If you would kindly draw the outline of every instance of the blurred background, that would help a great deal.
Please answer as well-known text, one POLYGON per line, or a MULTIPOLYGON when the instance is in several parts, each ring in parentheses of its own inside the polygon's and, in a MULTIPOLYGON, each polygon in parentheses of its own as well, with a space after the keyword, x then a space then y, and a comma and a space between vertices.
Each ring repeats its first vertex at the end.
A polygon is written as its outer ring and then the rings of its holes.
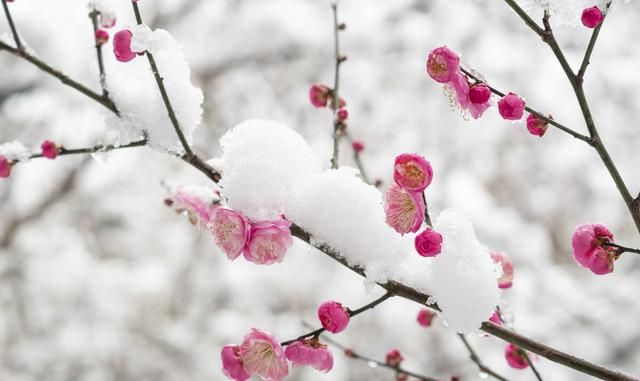
MULTIPOLYGON (((633 375, 640 375, 640 304, 637 299, 640 259, 626 253, 616 264, 616 272, 599 277, 578 266, 571 257, 570 238, 576 224, 595 222, 605 223, 623 245, 640 247, 640 240, 622 200, 594 150, 552 127, 542 139, 528 134, 523 123, 504 122, 492 107, 480 121, 465 121, 451 108, 439 85, 427 77, 424 67, 429 50, 446 44, 497 88, 524 95, 529 105, 582 132, 586 132, 576 100, 551 52, 502 1, 444 0, 404 0, 388 1, 340 0, 339 17, 348 27, 341 35, 342 51, 349 59, 342 67, 341 93, 348 102, 350 134, 367 145, 362 157, 369 176, 390 185, 394 157, 401 152, 420 152, 432 162, 436 176, 427 193, 432 214, 453 206, 471 215, 481 241, 493 249, 509 252, 516 268, 513 288, 503 292, 505 312, 518 332, 578 356, 633 375)), ((16 167, 10 179, 0 182, 0 380, 224 380, 218 355, 223 345, 239 341, 251 327, 260 327, 285 341, 307 331, 302 321, 316 325, 315 308, 328 298, 355 308, 375 298, 381 291, 366 292, 359 277, 297 241, 284 263, 261 268, 245 261, 231 262, 217 249, 209 232, 197 232, 185 219, 164 206, 165 183, 210 185, 206 177, 167 155, 143 147, 94 156, 35 161, 16 167)), ((204 119, 195 136, 197 151, 210 158, 219 154, 218 138, 237 123, 254 117, 280 120, 300 132, 329 163, 332 130, 330 111, 313 109, 306 95, 311 82, 333 83, 333 18, 328 0, 157 0, 139 2, 146 22, 154 28, 167 29, 183 45, 194 83, 205 92, 204 119)), ((603 29, 586 77, 586 89, 599 130, 634 195, 640 188, 638 161, 640 96, 639 55, 632 38, 640 34, 640 4, 633 2, 615 7, 603 29)), ((35 148, 47 138, 72 148, 93 145, 105 138, 103 107, 6 52, 0 52, 0 142, 19 140, 35 148)), ((438 320, 428 329, 416 324, 417 305, 401 300, 392 300, 353 321, 348 330, 333 338, 365 355, 381 359, 391 347, 403 351, 408 369, 445 380, 454 374, 473 381, 481 377, 458 338, 438 320)), ((38 56, 94 89, 99 89, 92 31, 86 0, 16 0, 10 7, 21 35, 38 56)), ((394 373, 349 360, 335 349, 336 369, 325 375, 306 368, 292 371, 289 380, 393 380, 394 373)), ((469 338, 485 363, 512 380, 533 380, 532 372, 509 369, 504 358, 504 341, 479 335, 469 338)), ((591 33, 584 28, 555 24, 559 40, 573 66, 578 66, 591 33)), ((537 366, 546 380, 583 380, 589 377, 540 358, 537 366)), ((129 1, 114 1, 119 21, 111 33, 134 23, 129 1)), ((105 46, 107 76, 118 71, 109 43, 105 46)), ((346 142, 340 164, 353 165, 346 142)), ((0 34, 10 31, 2 14, 0 34)))

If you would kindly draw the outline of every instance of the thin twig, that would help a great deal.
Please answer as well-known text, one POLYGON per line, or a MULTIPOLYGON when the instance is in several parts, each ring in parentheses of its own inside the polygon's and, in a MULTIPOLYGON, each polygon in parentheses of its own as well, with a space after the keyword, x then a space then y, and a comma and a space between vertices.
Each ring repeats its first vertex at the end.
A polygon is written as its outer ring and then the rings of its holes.
POLYGON ((529 354, 526 351, 522 350, 523 357, 524 357, 535 376, 538 381, 543 381, 543 380, 539 372, 531 359, 529 354))
MULTIPOLYGON (((362 180, 367 184, 371 184, 371 183, 368 177, 363 163, 361 157, 360 152, 359 152, 355 149, 353 149, 353 157, 354 161, 360 172, 362 180)), ((345 136, 349 141, 349 143, 353 145, 354 141, 351 135, 348 131, 343 132, 345 136)))
POLYGON ((430 227, 433 227, 432 221, 429 214, 428 209, 427 201, 426 200, 426 196, 423 190, 422 194, 422 198, 425 206, 425 209, 424 216, 426 224, 430 227))
POLYGON ((631 248, 627 247, 611 242, 604 242, 603 245, 620 249, 620 252, 623 253, 627 252, 632 253, 640 254, 640 249, 631 248))
MULTIPOLYGON (((366 311, 374 308, 385 301, 393 296, 392 292, 387 292, 379 298, 353 311, 349 310, 348 313, 350 317, 354 317, 366 311)), ((323 328, 319 328, 312 331, 302 335, 294 339, 288 340, 281 343, 281 346, 285 346, 294 342, 300 340, 311 337, 317 337, 326 330, 323 328)))
POLYGON ((22 45, 14 23, 10 12, 6 0, 2 0, 4 11, 14 39, 16 46, 17 50, 21 51, 23 50, 23 46, 22 45))
POLYGON ((102 96, 108 99, 109 95, 106 87, 106 76, 103 58, 102 49, 103 44, 98 41, 96 37, 96 34, 98 30, 98 16, 100 13, 95 8, 88 14, 91 19, 93 28, 95 45, 99 70, 99 77, 100 85, 102 89, 102 96))
POLYGON ((0 42, 0 50, 4 50, 16 56, 24 59, 37 67, 41 70, 53 76, 58 79, 64 84, 73 88, 97 102, 115 114, 119 115, 118 109, 113 101, 109 98, 101 95, 72 79, 57 69, 53 68, 47 63, 23 50, 14 48, 1 41, 0 42))
MULTIPOLYGON (((61 147, 58 156, 90 154, 100 152, 105 152, 122 149, 145 146, 148 144, 148 140, 145 136, 145 138, 138 140, 132 142, 127 144, 118 146, 114 145, 98 145, 84 148, 68 149, 61 147)), ((42 153, 35 153, 29 156, 30 159, 41 158, 43 157, 42 153)))
POLYGON ((334 31, 334 55, 335 63, 334 84, 332 92, 332 100, 331 104, 333 112, 333 153, 331 161, 331 169, 337 169, 339 165, 338 161, 339 157, 339 143, 341 132, 342 121, 338 118, 339 96, 340 66, 344 59, 340 54, 339 43, 340 24, 338 22, 338 18, 337 3, 332 3, 331 6, 333 11, 334 31))
POLYGON ((481 360, 466 338, 464 334, 458 333, 457 335, 461 340, 469 353, 470 358, 478 367, 480 371, 489 375, 500 381, 508 381, 508 379, 502 376, 485 365, 481 360))
POLYGON ((396 374, 405 374, 409 376, 414 377, 422 381, 437 381, 438 379, 431 377, 422 375, 415 372, 409 371, 399 366, 395 367, 389 365, 384 362, 370 358, 360 354, 328 337, 327 335, 322 336, 322 341, 327 343, 343 351, 347 357, 352 359, 374 364, 378 367, 380 367, 392 370, 396 372, 396 374))
POLYGON ((577 75, 578 81, 582 82, 584 78, 584 75, 590 62, 590 59, 601 29, 605 18, 608 11, 611 5, 611 1, 609 1, 605 7, 604 13, 604 17, 602 21, 594 30, 591 37, 579 70, 577 75))

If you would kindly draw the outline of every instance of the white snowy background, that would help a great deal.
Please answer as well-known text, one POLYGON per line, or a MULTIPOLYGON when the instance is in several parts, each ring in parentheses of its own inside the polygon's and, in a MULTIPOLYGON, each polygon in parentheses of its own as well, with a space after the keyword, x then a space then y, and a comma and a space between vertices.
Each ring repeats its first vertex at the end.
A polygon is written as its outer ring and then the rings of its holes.
MULTIPOLYGON (((600 278, 579 267, 571 258, 570 237, 576 224, 599 221, 610 227, 620 242, 638 248, 640 240, 617 190, 593 150, 551 127, 543 139, 529 135, 522 123, 504 122, 493 108, 479 121, 464 121, 451 109, 440 87, 426 76, 424 66, 428 50, 446 43, 497 88, 522 94, 531 106, 585 133, 575 97, 552 53, 502 1, 442 0, 340 1, 340 18, 348 27, 341 35, 342 50, 349 58, 342 68, 341 92, 348 102, 350 134, 366 143, 363 159, 370 176, 390 185, 393 157, 402 152, 420 152, 432 162, 436 176, 426 195, 434 213, 452 206, 471 215, 479 239, 493 249, 509 252, 516 268, 514 287, 502 294, 517 331, 560 349, 632 375, 640 376, 640 304, 637 300, 640 259, 624 254, 614 273, 600 278)), ((0 182, 0 380, 223 380, 218 353, 224 344, 239 341, 251 327, 259 327, 284 340, 305 332, 302 320, 316 324, 315 308, 328 298, 356 308, 379 295, 379 289, 367 295, 361 278, 297 241, 283 263, 264 268, 243 261, 231 262, 216 248, 209 233, 195 231, 187 220, 164 206, 165 183, 210 184, 204 176, 169 155, 143 147, 89 158, 68 157, 50 161, 35 161, 16 167, 10 179, 0 182)), ((204 91, 203 124, 193 135, 196 149, 208 158, 221 154, 218 138, 233 126, 249 118, 276 119, 297 130, 328 165, 331 146, 331 115, 311 107, 306 93, 312 81, 331 84, 333 76, 332 16, 328 1, 274 0, 143 0, 139 2, 147 25, 168 30, 183 47, 193 83, 204 91)), ((17 139, 35 148, 46 138, 71 147, 87 146, 106 139, 106 115, 101 106, 6 52, 0 52, 0 143, 17 139)), ((602 136, 634 195, 639 191, 637 114, 640 110, 638 66, 640 55, 633 38, 640 33, 640 4, 633 1, 615 8, 607 20, 587 74, 586 90, 602 136)), ((406 368, 442 379, 455 374, 471 380, 480 377, 458 338, 439 321, 426 330, 415 323, 418 305, 394 299, 357 318, 335 339, 365 355, 382 359, 387 350, 398 347, 406 356, 406 368)), ((38 56, 94 89, 99 89, 92 32, 85 0, 17 0, 10 5, 21 35, 38 56)), ((392 380, 393 373, 348 360, 335 350, 336 368, 325 376, 307 368, 291 372, 290 380, 392 380)), ((503 357, 504 342, 478 335, 470 339, 486 364, 513 380, 533 380, 532 372, 509 369, 503 357)), ((578 66, 591 33, 586 29, 562 23, 554 29, 572 65, 578 66)), ((588 377, 541 358, 537 366, 546 380, 583 380, 588 377)), ((129 1, 117 0, 118 29, 134 23, 129 1)), ((123 69, 110 55, 110 42, 106 47, 107 77, 123 69)), ((342 164, 352 165, 349 145, 342 146, 342 164)), ((4 18, 0 18, 0 34, 9 31, 4 18)), ((560 2, 575 7, 583 1, 560 2)))

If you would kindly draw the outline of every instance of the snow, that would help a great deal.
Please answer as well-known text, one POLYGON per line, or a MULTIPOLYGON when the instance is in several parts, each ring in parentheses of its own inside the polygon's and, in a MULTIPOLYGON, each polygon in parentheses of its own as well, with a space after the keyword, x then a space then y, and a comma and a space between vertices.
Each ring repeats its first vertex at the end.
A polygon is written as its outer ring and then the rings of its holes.
POLYGON ((223 177, 221 184, 222 197, 226 199, 229 206, 244 213, 249 218, 255 221, 279 219, 282 214, 286 214, 285 204, 291 199, 296 182, 320 172, 321 168, 320 160, 306 142, 302 136, 278 122, 266 120, 249 120, 234 127, 219 140, 223 151, 223 156, 214 160, 216 167, 222 169, 223 177))
MULTIPOLYGON (((116 144, 124 144, 137 139, 146 131, 149 136, 151 147, 179 154, 184 152, 170 119, 153 74, 145 56, 140 56, 127 63, 115 62, 107 78, 107 87, 121 114, 120 119, 113 114, 108 117, 107 124, 110 128, 110 135, 116 144)), ((153 55, 173 109, 186 140, 191 144, 194 131, 201 124, 203 96, 202 91, 191 83, 191 72, 180 46, 174 38, 165 30, 160 29, 152 30, 145 25, 139 25, 129 28, 132 32, 132 51, 148 50, 153 55)), ((107 56, 114 60, 109 51, 107 56)))
POLYGON ((0 144, 0 155, 10 160, 21 161, 28 160, 30 154, 29 149, 21 142, 16 140, 14 141, 0 144))
MULTIPOLYGON (((553 22, 559 25, 579 26, 582 12, 585 8, 596 6, 603 10, 610 0, 519 0, 518 2, 526 12, 530 12, 537 9, 549 10, 553 22)), ((613 0, 612 7, 621 3, 627 3, 631 0, 613 0)))
POLYGON ((230 207, 241 211, 254 220, 274 219, 282 214, 312 234, 314 244, 328 246, 340 253, 350 265, 364 268, 368 285, 394 280, 402 282, 423 292, 430 293, 443 310, 443 316, 455 331, 474 332, 491 314, 498 304, 497 272, 486 248, 477 241, 469 218, 458 212, 444 212, 439 218, 436 228, 444 237, 443 253, 434 259, 419 257, 413 247, 413 235, 400 236, 386 224, 382 203, 383 195, 377 188, 363 182, 356 169, 345 167, 336 170, 330 169, 318 174, 319 160, 300 135, 282 125, 272 121, 251 120, 237 126, 220 139, 225 156, 220 160, 223 170, 222 192, 230 207))

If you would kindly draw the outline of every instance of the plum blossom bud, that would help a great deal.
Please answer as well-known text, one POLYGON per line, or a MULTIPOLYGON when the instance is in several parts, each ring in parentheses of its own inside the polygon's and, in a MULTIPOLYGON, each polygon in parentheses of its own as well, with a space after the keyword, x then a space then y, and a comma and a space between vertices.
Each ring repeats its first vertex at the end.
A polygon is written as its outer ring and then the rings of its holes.
POLYGON ((335 301, 326 301, 319 306, 317 313, 323 328, 332 333, 338 333, 343 331, 347 327, 350 318, 348 310, 340 303, 335 301))
POLYGON ((401 364, 404 359, 404 358, 401 353, 398 349, 392 349, 386 354, 385 361, 386 364, 392 367, 397 367, 401 364))
POLYGON ((422 192, 431 183, 433 176, 433 171, 429 162, 423 157, 417 154, 402 154, 396 157, 394 167, 394 181, 401 187, 407 190, 417 192, 422 192))
POLYGON ((95 33, 95 38, 97 46, 98 45, 102 45, 106 43, 109 39, 109 34, 106 30, 102 29, 97 29, 95 33))
POLYGON ((530 134, 541 137, 545 134, 548 128, 548 123, 534 114, 530 114, 526 120, 526 127, 530 134))
POLYGON ((272 335, 254 328, 244 338, 243 342, 239 347, 239 355, 243 362, 243 368, 248 374, 258 376, 264 380, 273 381, 280 381, 288 375, 288 365, 284 351, 277 340, 272 335))
POLYGON ((358 140, 354 140, 352 143, 352 147, 355 152, 358 153, 362 152, 364 150, 365 146, 363 142, 358 140))
POLYGON ((489 321, 490 321, 497 325, 502 325, 502 320, 497 310, 495 311, 494 311, 492 315, 489 319, 489 321))
MULTIPOLYGON (((475 103, 471 101, 470 96, 471 87, 470 86, 468 77, 459 71, 456 71, 451 77, 450 81, 445 86, 445 91, 450 97, 452 105, 456 106, 464 116, 469 115, 475 119, 479 119, 490 106, 489 99, 488 97, 484 103, 475 103)), ((474 100, 477 101, 482 100, 481 96, 474 96, 474 100)), ((475 94, 479 95, 483 94, 475 94)))
POLYGON ((459 56, 447 47, 443 46, 432 50, 429 54, 426 66, 428 74, 436 81, 440 83, 446 83, 450 81, 459 68, 459 56))
POLYGON ((469 97, 470 101, 474 104, 483 104, 489 101, 491 94, 491 90, 486 84, 480 83, 474 85, 470 87, 469 92, 469 97))
POLYGON ((332 91, 328 86, 321 84, 313 84, 309 91, 309 98, 311 103, 314 107, 319 108, 326 107, 331 97, 332 91))
POLYGON ((509 257, 506 253, 502 252, 490 252, 491 257, 495 263, 501 264, 503 274, 498 278, 498 284, 499 288, 503 289, 512 287, 514 272, 513 264, 509 257))
POLYGON ((430 310, 425 308, 420 310, 417 316, 417 320, 418 324, 424 327, 430 327, 432 324, 433 320, 436 316, 436 314, 430 310))
POLYGON ((346 348, 344 351, 345 356, 351 358, 355 357, 355 355, 354 351, 350 348, 346 348))
POLYGON ((613 242, 614 238, 613 234, 603 225, 599 224, 585 224, 577 227, 572 237, 573 254, 576 261, 582 266, 591 270, 594 274, 603 275, 614 271, 614 261, 617 260, 621 253, 618 248, 607 246, 606 243, 613 242))
POLYGON ((125 29, 116 33, 113 38, 113 49, 116 59, 121 62, 128 62, 134 59, 137 55, 131 49, 132 31, 125 29))
POLYGON ((243 251, 248 241, 251 227, 249 222, 243 214, 226 208, 217 208, 211 221, 211 230, 215 238, 216 243, 225 253, 230 260, 236 259, 243 251))
POLYGON ((104 12, 100 14, 100 25, 104 28, 112 28, 116 23, 117 19, 116 15, 109 12, 104 12))
POLYGON ((436 256, 441 253, 441 248, 443 239, 441 234, 435 231, 430 228, 428 228, 416 236, 414 242, 416 250, 418 254, 424 257, 432 257, 436 256))
POLYGON ((250 378, 250 376, 244 369, 242 360, 239 355, 239 346, 235 345, 229 345, 224 347, 221 352, 221 356, 223 368, 223 373, 230 379, 236 381, 244 381, 250 378))
POLYGON ((386 223, 396 231, 402 235, 411 232, 417 232, 420 228, 424 220, 425 204, 420 193, 406 190, 402 188, 397 184, 393 184, 388 190, 385 195, 384 209, 386 218, 386 223))
POLYGON ((61 147, 52 141, 46 140, 41 145, 41 152, 43 157, 50 159, 55 159, 61 151, 61 147))
POLYGON ((525 106, 525 102, 521 97, 514 93, 510 92, 505 96, 498 102, 498 106, 499 112, 503 119, 510 120, 520 120, 524 114, 525 106))
POLYGON ((310 366, 321 372, 329 372, 333 367, 333 358, 332 353, 328 350, 326 345, 322 344, 316 339, 305 339, 296 341, 288 345, 285 350, 285 354, 287 359, 292 362, 293 367, 306 366, 310 366))
POLYGON ((14 164, 13 162, 9 160, 5 157, 1 155, 0 156, 0 178, 7 178, 10 176, 12 168, 14 164))
POLYGON ((349 114, 347 109, 343 108, 340 108, 337 113, 337 117, 339 121, 343 121, 347 120, 349 114))
POLYGON ((510 343, 505 347, 505 357, 508 363, 512 368, 519 369, 526 369, 529 365, 524 350, 510 343))
POLYGON ((285 254, 288 249, 293 243, 293 241, 290 230, 291 222, 284 220, 276 221, 268 221, 252 225, 248 241, 244 250, 244 257, 249 261, 258 264, 268 265, 282 262, 285 254))
POLYGON ((581 16, 581 20, 583 25, 588 28, 596 28, 603 21, 604 17, 603 12, 596 6, 584 9, 581 16))

